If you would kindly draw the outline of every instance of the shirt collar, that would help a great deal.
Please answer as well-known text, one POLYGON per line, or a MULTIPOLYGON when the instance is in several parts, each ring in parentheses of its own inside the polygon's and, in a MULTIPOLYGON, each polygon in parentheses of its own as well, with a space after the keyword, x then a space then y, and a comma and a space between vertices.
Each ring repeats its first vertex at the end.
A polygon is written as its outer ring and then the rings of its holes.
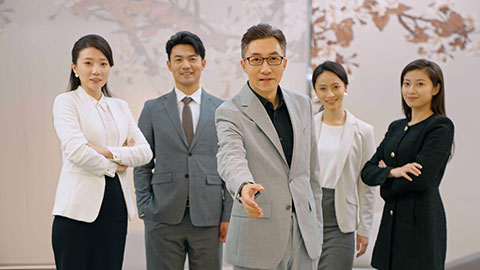
POLYGON ((100 100, 97 100, 91 96, 80 86, 79 85, 78 89, 82 95, 86 96, 86 99, 93 105, 97 107, 100 107, 103 111, 107 111, 108 109, 108 104, 104 95, 103 92, 101 97, 100 100))
MULTIPOLYGON (((201 85, 193 94, 188 97, 191 97, 196 103, 200 104, 201 102, 201 96, 202 90, 201 85)), ((182 99, 186 96, 188 96, 177 88, 175 86, 174 90, 176 94, 177 99, 177 103, 183 102, 182 101, 182 99)))
MULTIPOLYGON (((257 97, 265 108, 270 108, 273 110, 274 107, 272 103, 264 98, 253 90, 250 85, 248 81, 247 83, 250 89, 257 97)), ((284 101, 282 92, 280 86, 278 86, 277 89, 277 94, 279 98, 279 104, 277 108, 277 109, 281 107, 283 105, 284 101)))

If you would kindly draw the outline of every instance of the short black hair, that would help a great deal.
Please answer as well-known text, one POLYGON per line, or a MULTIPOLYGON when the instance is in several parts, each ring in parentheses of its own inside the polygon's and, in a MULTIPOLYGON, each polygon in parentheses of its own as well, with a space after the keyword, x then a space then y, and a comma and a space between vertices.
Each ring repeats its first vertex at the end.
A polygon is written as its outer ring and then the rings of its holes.
POLYGON ((282 31, 271 26, 270 24, 260 23, 251 27, 247 31, 243 36, 241 40, 241 56, 243 60, 248 47, 249 43, 255 40, 273 37, 278 41, 282 49, 285 57, 286 53, 286 46, 287 44, 286 39, 282 31))
POLYGON ((200 55, 202 59, 204 59, 206 50, 201 40, 197 35, 192 33, 188 31, 180 31, 170 37, 166 44, 166 52, 168 56, 168 60, 170 60, 170 55, 172 50, 174 46, 181 44, 191 45, 194 49, 197 54, 200 55))
POLYGON ((312 84, 315 89, 315 84, 318 77, 320 75, 325 71, 329 71, 335 74, 347 87, 348 83, 348 77, 346 72, 342 65, 336 62, 330 61, 325 61, 325 62, 316 67, 313 73, 312 78, 312 84))

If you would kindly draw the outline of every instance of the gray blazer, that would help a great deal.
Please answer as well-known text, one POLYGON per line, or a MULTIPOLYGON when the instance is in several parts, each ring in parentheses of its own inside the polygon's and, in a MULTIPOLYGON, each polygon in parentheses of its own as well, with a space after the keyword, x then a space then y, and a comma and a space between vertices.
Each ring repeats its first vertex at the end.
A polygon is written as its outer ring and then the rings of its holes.
POLYGON ((219 142, 219 150, 217 156, 219 173, 226 183, 231 196, 235 196, 243 182, 252 182, 260 184, 266 189, 257 196, 256 201, 263 210, 264 216, 258 219, 249 217, 241 204, 235 199, 232 210, 232 216, 226 242, 226 261, 235 265, 250 268, 273 268, 280 262, 286 251, 289 237, 292 204, 293 199, 300 231, 309 256, 313 259, 320 257, 323 240, 323 221, 321 205, 322 195, 319 179, 317 148, 311 102, 309 98, 281 88, 291 120, 294 136, 294 144, 291 167, 288 166, 279 138, 271 121, 260 101, 246 84, 237 95, 226 101, 216 110, 216 123, 219 142))
POLYGON ((209 94, 202 90, 199 119, 192 143, 189 148, 180 120, 175 91, 170 92, 158 98, 147 101, 144 106, 138 124, 152 150, 154 157, 150 163, 134 168, 134 180, 139 216, 144 215, 145 219, 168 224, 179 224, 183 218, 188 194, 191 221, 194 226, 217 226, 222 221, 229 221, 233 199, 225 195, 226 189, 225 184, 217 173, 217 166, 216 155, 218 147, 214 121, 214 113, 216 109, 223 101, 209 94))

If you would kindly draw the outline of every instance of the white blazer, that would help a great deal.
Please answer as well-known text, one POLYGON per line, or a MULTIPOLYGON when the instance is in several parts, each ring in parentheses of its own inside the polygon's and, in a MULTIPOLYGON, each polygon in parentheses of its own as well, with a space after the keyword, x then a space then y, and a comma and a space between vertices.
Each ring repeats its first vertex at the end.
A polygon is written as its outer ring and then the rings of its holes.
MULTIPOLYGON (((79 87, 75 90, 61 94, 55 98, 53 109, 54 126, 61 143, 62 158, 63 164, 59 178, 53 211, 53 215, 59 215, 86 222, 93 222, 98 216, 103 198, 105 186, 105 175, 112 174, 112 167, 116 170, 116 164, 86 145, 87 141, 100 146, 104 146, 106 142, 106 133, 102 122, 93 103, 83 88, 79 87)), ((137 125, 126 102, 116 98, 105 97, 119 131, 119 140, 116 147, 107 147, 114 153, 118 162, 129 167, 138 166, 148 163, 152 157, 152 152, 149 145, 137 125), (132 138, 137 142, 134 147, 122 147, 123 143, 132 138)), ((135 208, 132 200, 126 171, 118 174, 130 220, 135 216, 135 208)))
MULTIPOLYGON (((358 234, 368 238, 370 233, 374 211, 375 195, 375 188, 365 185, 360 177, 361 170, 366 162, 372 157, 375 152, 375 146, 374 135, 372 126, 358 119, 351 112, 346 111, 346 120, 340 143, 340 149, 338 155, 338 161, 336 175, 338 179, 335 191, 335 210, 339 228, 344 233, 352 232, 357 230, 358 234)), ((322 127, 322 120, 323 112, 319 112, 315 117, 315 121, 317 140, 319 139, 322 127)))

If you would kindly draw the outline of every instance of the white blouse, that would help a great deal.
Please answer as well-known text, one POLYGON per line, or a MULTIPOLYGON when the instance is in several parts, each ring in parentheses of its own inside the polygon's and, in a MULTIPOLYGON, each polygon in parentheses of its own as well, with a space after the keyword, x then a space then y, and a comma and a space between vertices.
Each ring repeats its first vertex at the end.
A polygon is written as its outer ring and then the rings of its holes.
POLYGON ((340 142, 342 134, 344 129, 344 125, 340 126, 332 126, 322 123, 322 127, 320 135, 318 139, 318 154, 320 166, 320 182, 322 187, 331 189, 335 189, 338 179, 336 176, 336 172, 338 163, 338 155, 340 148, 340 142))

